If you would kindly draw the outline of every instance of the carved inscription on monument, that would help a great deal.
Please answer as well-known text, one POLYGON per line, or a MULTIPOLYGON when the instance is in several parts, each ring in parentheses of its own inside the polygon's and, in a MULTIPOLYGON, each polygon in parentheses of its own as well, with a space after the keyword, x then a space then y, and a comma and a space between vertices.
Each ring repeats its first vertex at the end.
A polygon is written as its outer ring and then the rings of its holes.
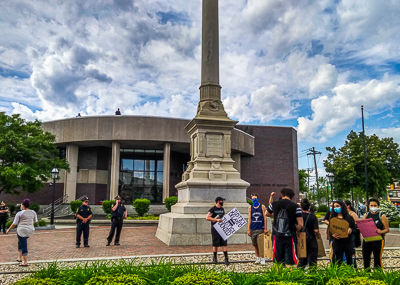
POLYGON ((209 156, 217 156, 222 157, 223 151, 223 135, 221 135, 207 134, 206 137, 207 146, 206 151, 206 155, 209 156))

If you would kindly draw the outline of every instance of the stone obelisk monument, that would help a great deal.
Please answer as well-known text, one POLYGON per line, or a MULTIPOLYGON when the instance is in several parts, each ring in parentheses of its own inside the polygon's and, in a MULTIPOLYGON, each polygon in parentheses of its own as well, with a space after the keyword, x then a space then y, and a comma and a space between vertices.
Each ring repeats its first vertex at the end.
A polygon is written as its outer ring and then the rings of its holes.
MULTIPOLYGON (((188 167, 182 178, 182 182, 176 185, 178 192, 178 203, 173 206, 171 213, 161 215, 156 237, 169 245, 206 245, 211 244, 211 225, 205 219, 209 209, 215 204, 214 200, 218 195, 226 199, 224 207, 226 212, 236 207, 247 219, 248 207, 246 200, 246 190, 249 184, 240 178, 240 173, 233 167, 234 163, 231 157, 231 133, 237 122, 228 118, 221 100, 221 87, 219 83, 219 37, 218 14, 218 0, 203 0, 202 23, 202 54, 200 99, 196 116, 185 128, 190 136, 191 141, 190 146, 191 161, 187 163, 188 167)), ((229 239, 229 243, 248 243, 247 228, 246 226, 229 239)))

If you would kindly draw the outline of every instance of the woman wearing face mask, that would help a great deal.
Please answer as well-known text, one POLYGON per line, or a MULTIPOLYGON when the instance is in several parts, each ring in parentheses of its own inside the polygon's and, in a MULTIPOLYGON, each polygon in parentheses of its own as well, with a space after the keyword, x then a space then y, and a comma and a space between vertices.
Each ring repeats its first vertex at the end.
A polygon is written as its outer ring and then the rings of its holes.
POLYGON ((351 235, 356 231, 355 222, 352 216, 348 213, 347 208, 344 202, 339 200, 333 202, 333 210, 330 219, 334 218, 334 217, 345 220, 349 223, 348 236, 347 238, 340 238, 338 234, 332 234, 332 242, 333 256, 332 261, 340 264, 344 262, 343 259, 344 255, 346 258, 346 262, 348 265, 352 265, 352 257, 354 246, 354 241, 351 235))
POLYGON ((250 195, 253 203, 253 205, 249 207, 248 212, 249 217, 248 220, 248 236, 251 236, 252 244, 255 250, 256 259, 255 263, 265 265, 265 259, 259 255, 258 240, 258 236, 263 233, 267 233, 267 218, 265 214, 266 208, 264 205, 259 203, 259 194, 255 193, 250 195))
POLYGON ((384 238, 385 234, 389 232, 389 223, 387 217, 379 211, 379 206, 380 204, 378 200, 374 198, 368 200, 369 210, 364 216, 364 219, 372 218, 375 223, 377 228, 376 232, 382 236, 382 240, 378 241, 367 242, 363 241, 362 248, 362 252, 364 263, 364 269, 370 268, 371 254, 372 252, 374 256, 374 267, 376 268, 378 267, 383 268, 382 261, 382 254, 384 246, 384 238))

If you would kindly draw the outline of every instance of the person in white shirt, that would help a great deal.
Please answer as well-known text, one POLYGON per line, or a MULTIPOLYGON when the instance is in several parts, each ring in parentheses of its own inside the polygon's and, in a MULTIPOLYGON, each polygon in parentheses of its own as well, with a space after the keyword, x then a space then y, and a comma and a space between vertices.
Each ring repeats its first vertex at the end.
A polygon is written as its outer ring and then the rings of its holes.
POLYGON ((17 261, 22 262, 19 266, 28 266, 27 260, 28 256, 27 239, 32 236, 35 230, 34 227, 34 223, 38 222, 37 215, 35 211, 29 209, 30 205, 30 199, 24 199, 21 206, 22 210, 17 213, 12 224, 5 234, 8 234, 14 227, 18 226, 17 230, 18 244, 18 256, 17 261))

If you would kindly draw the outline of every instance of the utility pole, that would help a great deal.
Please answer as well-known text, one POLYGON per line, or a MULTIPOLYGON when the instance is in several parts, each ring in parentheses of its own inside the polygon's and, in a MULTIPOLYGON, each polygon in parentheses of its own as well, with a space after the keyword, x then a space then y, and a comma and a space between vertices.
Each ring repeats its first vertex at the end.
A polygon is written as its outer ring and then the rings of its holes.
POLYGON ((307 172, 308 176, 307 179, 307 183, 308 191, 310 191, 310 173, 312 170, 312 168, 307 168, 307 172))
POLYGON ((318 178, 318 172, 317 168, 316 155, 321 155, 322 153, 318 151, 315 150, 315 147, 312 147, 314 148, 308 150, 307 156, 309 155, 313 155, 314 159, 314 165, 315 169, 316 179, 317 192, 319 191, 318 178))

